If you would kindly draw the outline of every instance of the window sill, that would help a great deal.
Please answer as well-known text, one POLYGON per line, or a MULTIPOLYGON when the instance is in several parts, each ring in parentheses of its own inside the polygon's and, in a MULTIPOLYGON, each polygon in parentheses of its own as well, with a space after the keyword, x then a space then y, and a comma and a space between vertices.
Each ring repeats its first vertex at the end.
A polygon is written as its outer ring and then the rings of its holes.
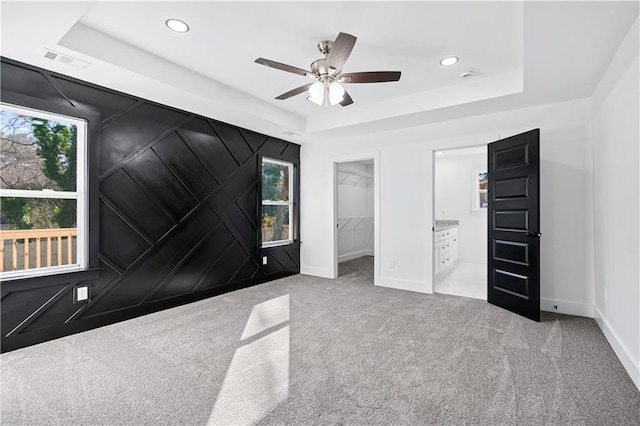
POLYGON ((286 241, 281 243, 270 245, 263 245, 259 248, 262 249, 280 248, 284 247, 301 244, 301 241, 295 240, 293 241, 286 241))
POLYGON ((77 267, 69 267, 65 268, 43 270, 39 270, 39 273, 24 273, 24 271, 17 271, 0 276, 1 281, 6 283, 33 280, 61 279, 69 277, 73 277, 73 280, 89 280, 98 278, 99 274, 100 268, 95 268, 89 269, 77 267))

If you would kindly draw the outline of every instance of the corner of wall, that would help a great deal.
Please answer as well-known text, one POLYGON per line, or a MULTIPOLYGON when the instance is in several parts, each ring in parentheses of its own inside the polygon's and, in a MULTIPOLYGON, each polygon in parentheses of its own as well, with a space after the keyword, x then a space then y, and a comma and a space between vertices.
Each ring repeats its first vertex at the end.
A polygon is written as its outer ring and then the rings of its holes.
POLYGON ((595 319, 602 332, 637 388, 640 389, 640 360, 634 357, 631 351, 607 320, 596 306, 594 309, 595 319))
POLYGON ((640 390, 640 308, 640 291, 635 302, 630 295, 637 291, 637 285, 640 281, 640 267, 633 265, 634 252, 640 254, 640 223, 630 223, 632 217, 638 217, 637 210, 640 203, 640 174, 637 169, 640 162, 640 150, 638 150, 638 58, 640 49, 639 28, 639 18, 636 19, 602 77, 592 97, 592 118, 589 131, 593 175, 592 212, 594 283, 594 317, 604 335, 636 386, 640 390), (629 224, 630 229, 615 234, 610 222, 613 215, 621 223, 629 224), (605 247, 626 247, 627 258, 619 258, 608 253, 605 247), (630 188, 637 184, 638 192, 613 190, 619 181, 626 181, 630 188), (634 149, 638 158, 629 158, 634 149), (630 231, 637 226, 638 236, 630 231), (631 176, 635 174, 636 183, 631 181, 631 176))

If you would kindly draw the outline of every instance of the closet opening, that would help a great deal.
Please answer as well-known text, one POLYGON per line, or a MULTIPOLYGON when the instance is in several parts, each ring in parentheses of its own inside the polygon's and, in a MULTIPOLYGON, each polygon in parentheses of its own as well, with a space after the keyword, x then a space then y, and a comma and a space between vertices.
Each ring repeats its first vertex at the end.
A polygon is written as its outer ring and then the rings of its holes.
POLYGON ((356 275, 366 276, 367 280, 374 284, 374 271, 375 225, 374 210, 374 159, 369 159, 355 161, 341 162, 335 162, 336 192, 336 232, 337 276, 356 275))
POLYGON ((434 151, 434 218, 433 239, 434 293, 454 295, 487 300, 487 208, 488 204, 487 161, 487 145, 434 151))

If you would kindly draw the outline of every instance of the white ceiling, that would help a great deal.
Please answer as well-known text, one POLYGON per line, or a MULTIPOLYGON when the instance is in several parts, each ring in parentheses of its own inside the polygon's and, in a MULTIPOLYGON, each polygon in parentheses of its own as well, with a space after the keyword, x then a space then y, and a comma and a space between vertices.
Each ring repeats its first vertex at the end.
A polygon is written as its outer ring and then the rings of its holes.
POLYGON ((638 2, 341 2, 44 2, 3 2, 2 7, 2 55, 102 85, 299 143, 413 126, 482 113, 591 96, 621 41, 638 15, 638 2), (273 97, 310 81, 306 78, 253 63, 259 56, 307 69, 310 63, 321 56, 316 47, 318 40, 334 39, 341 30, 359 37, 352 54, 344 68, 344 72, 384 70, 403 71, 399 83, 346 85, 355 103, 351 106, 323 108, 306 101, 304 94, 280 102, 273 97), (85 71, 48 60, 42 56, 44 46, 92 63, 85 71), (184 20, 192 27, 188 34, 176 34, 167 29, 163 23, 172 16, 184 20), (460 56, 460 63, 444 68, 437 62, 446 55, 460 56), (474 78, 460 80, 462 71, 473 71, 474 78), (299 135, 282 135, 291 130, 299 135))

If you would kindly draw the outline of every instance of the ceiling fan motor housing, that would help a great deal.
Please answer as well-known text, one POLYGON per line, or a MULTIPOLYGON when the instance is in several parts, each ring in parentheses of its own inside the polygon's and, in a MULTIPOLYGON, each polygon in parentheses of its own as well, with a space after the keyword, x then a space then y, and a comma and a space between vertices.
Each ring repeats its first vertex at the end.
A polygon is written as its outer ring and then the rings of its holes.
POLYGON ((335 79, 336 75, 335 76, 336 70, 332 68, 326 66, 326 58, 322 58, 313 62, 310 66, 311 72, 317 76, 318 80, 323 82, 328 79, 332 81, 335 79))

